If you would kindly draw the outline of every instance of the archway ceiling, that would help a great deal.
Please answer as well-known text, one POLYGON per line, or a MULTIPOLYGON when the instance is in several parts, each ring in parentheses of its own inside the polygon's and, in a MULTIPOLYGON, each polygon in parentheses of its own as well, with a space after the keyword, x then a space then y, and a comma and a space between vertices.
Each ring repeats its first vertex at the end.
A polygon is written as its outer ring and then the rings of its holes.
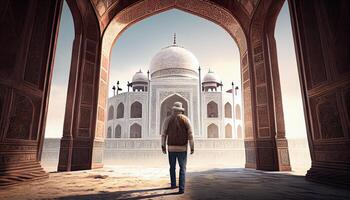
MULTIPOLYGON (((249 29, 250 20, 252 17, 256 8, 259 4, 259 0, 199 0, 202 1, 212 3, 225 9, 231 12, 231 13, 237 20, 245 31, 249 29)), ((136 3, 140 2, 145 0, 90 0, 95 10, 98 20, 99 18, 101 32, 103 32, 112 19, 121 11, 126 8, 136 3)), ((158 0, 158 4, 167 4, 172 3, 175 5, 182 2, 181 0, 158 0)), ((190 4, 191 4, 191 0, 185 0, 190 4)))

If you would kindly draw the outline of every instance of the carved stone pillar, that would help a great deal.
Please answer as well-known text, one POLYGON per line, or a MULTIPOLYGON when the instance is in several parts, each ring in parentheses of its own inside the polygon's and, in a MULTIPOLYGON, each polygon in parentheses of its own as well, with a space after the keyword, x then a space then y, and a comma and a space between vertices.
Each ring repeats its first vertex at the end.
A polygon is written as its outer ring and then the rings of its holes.
MULTIPOLYGON (((273 33, 274 29, 274 23, 279 10, 283 4, 283 1, 261 1, 254 14, 251 24, 248 42, 249 74, 248 72, 250 89, 245 88, 246 79, 243 73, 244 103, 251 103, 250 108, 245 105, 245 118, 252 116, 252 133, 249 141, 246 137, 246 151, 247 163, 246 167, 250 167, 263 170, 279 170, 281 171, 290 170, 289 156, 288 151, 288 145, 285 136, 282 101, 277 60, 276 49, 273 33)), ((250 125, 250 120, 245 120, 245 126, 250 125)))
MULTIPOLYGON (((96 126, 98 105, 97 100, 100 93, 106 92, 107 89, 99 91, 99 86, 100 68, 98 64, 100 61, 100 35, 98 22, 92 5, 83 1, 78 1, 68 0, 67 2, 72 12, 75 28, 75 39, 73 45, 73 49, 66 108, 63 135, 61 142, 58 171, 82 170, 102 166, 103 141, 96 134, 96 126)), ((104 120, 104 113, 97 119, 104 120)))
POLYGON ((273 2, 277 5, 271 7, 268 14, 265 22, 265 26, 264 30, 266 33, 266 37, 265 42, 266 46, 265 51, 268 51, 267 64, 269 67, 270 75, 269 75, 271 83, 272 91, 272 97, 273 105, 271 109, 274 111, 274 121, 275 141, 277 150, 278 168, 281 171, 291 171, 288 147, 288 142, 285 136, 285 128, 283 107, 281 90, 278 64, 276 43, 274 35, 276 21, 280 10, 284 2, 283 0, 278 2, 273 2))
POLYGON ((350 142, 349 138, 350 124, 350 53, 349 55, 350 42, 349 38, 350 32, 350 14, 349 12, 350 2, 345 0, 323 1, 310 0, 308 1, 289 1, 298 65, 301 84, 308 138, 312 162, 312 166, 306 176, 309 180, 342 186, 350 187, 350 142))
POLYGON ((0 112, 1 116, 0 121, 0 187, 18 183, 24 181, 47 177, 47 175, 40 166, 41 151, 43 143, 50 85, 55 47, 56 37, 62 4, 62 0, 56 0, 38 1, 34 0, 28 1, 12 1, 8 0, 2 2, 0 10, 0 47, 0 112))

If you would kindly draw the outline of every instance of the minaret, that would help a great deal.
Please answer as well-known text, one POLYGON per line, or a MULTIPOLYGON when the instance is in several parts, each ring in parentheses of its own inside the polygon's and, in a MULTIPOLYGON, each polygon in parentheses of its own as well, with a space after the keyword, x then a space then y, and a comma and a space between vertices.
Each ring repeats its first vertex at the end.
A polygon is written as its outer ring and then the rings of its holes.
POLYGON ((202 85, 201 81, 202 83, 201 76, 201 68, 199 65, 198 69, 199 75, 199 116, 200 114, 199 119, 200 119, 199 128, 199 134, 198 134, 199 136, 202 130, 202 85))
POLYGON ((236 125, 236 121, 235 118, 236 114, 235 107, 235 93, 234 88, 235 90, 234 83, 233 81, 232 83, 232 87, 231 91, 233 100, 232 98, 233 103, 232 101, 233 107, 232 105, 233 119, 232 117, 233 121, 233 129, 234 129, 233 133, 237 139, 236 125))
POLYGON ((176 33, 174 33, 173 40, 173 45, 176 46, 176 33))

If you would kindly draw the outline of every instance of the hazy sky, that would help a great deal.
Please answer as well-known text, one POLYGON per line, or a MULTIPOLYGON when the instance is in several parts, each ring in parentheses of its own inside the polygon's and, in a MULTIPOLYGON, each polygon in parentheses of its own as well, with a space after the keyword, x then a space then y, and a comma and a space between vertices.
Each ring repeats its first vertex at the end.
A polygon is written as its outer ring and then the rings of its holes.
MULTIPOLYGON (((225 90, 230 88, 233 80, 236 84, 240 84, 240 77, 239 54, 237 45, 227 32, 219 26, 205 19, 186 13, 182 11, 173 9, 147 18, 131 26, 121 35, 112 51, 111 58, 110 84, 108 94, 112 95, 111 87, 119 80, 123 91, 127 91, 126 82, 130 81, 135 72, 141 69, 146 73, 149 68, 149 64, 153 56, 162 48, 172 44, 173 37, 173 33, 177 33, 177 44, 184 47, 192 52, 198 59, 204 75, 210 67, 222 79, 225 90)), ((275 35, 277 43, 281 82, 285 116, 286 128, 287 137, 306 137, 301 99, 296 64, 289 14, 287 4, 285 4, 282 9, 277 21, 275 35)), ((72 16, 66 3, 64 2, 57 46, 48 117, 45 137, 61 137, 62 133, 65 105, 70 63, 71 59, 72 44, 74 37, 74 28, 72 16)))

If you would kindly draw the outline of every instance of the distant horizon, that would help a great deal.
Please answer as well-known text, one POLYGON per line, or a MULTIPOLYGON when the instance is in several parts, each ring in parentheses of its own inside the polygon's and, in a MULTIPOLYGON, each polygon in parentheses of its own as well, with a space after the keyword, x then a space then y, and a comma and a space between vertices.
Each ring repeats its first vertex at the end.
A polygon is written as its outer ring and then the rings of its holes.
MULTIPOLYGON (((113 96, 112 86, 116 85, 116 81, 120 80, 123 93, 127 91, 126 83, 131 80, 132 76, 141 68, 146 75, 152 57, 162 48, 171 45, 173 40, 173 35, 176 31, 177 37, 177 43, 193 53, 197 58, 202 69, 202 78, 210 68, 220 77, 224 84, 223 91, 230 89, 232 81, 241 88, 240 54, 237 45, 230 35, 221 27, 210 21, 200 17, 176 9, 172 9, 149 17, 136 23, 129 27, 121 34, 111 52, 110 69, 110 76, 108 90, 108 97, 113 96)), ((297 70, 294 46, 289 13, 288 4, 285 2, 277 19, 275 34, 282 92, 283 105, 287 138, 306 138, 306 133, 305 122, 303 112, 303 108, 297 70)), ((58 37, 51 91, 49 102, 49 108, 45 138, 60 138, 63 133, 63 124, 69 72, 71 61, 72 45, 74 38, 74 28, 73 19, 66 2, 64 1, 58 37)))

